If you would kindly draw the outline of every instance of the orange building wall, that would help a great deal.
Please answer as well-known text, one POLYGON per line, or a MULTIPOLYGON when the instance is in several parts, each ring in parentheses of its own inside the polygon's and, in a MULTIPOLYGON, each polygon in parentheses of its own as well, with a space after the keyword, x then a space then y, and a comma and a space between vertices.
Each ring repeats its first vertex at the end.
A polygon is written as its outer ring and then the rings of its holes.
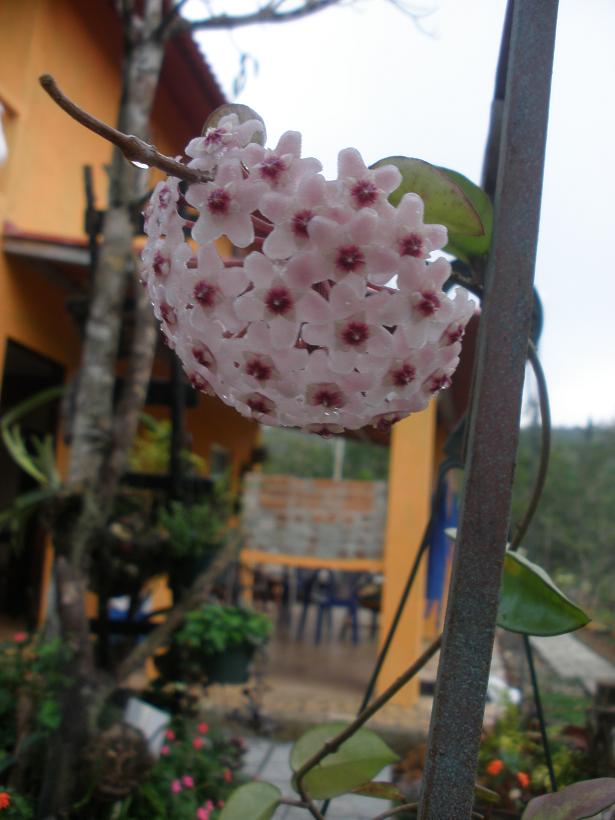
MULTIPOLYGON (((112 125, 116 122, 120 91, 120 53, 119 26, 110 3, 90 4, 81 0, 0 0, 0 100, 6 109, 3 124, 9 147, 9 159, 0 169, 0 234, 6 220, 21 231, 68 240, 83 239, 84 196, 83 165, 93 166, 96 206, 106 207, 107 175, 103 167, 110 162, 112 149, 105 141, 76 123, 55 105, 38 84, 38 75, 51 73, 65 93, 93 114, 112 125)), ((51 268, 35 267, 0 252, 0 384, 8 338, 52 359, 65 367, 69 378, 79 366, 81 344, 76 326, 65 307, 67 291, 51 268)), ((242 463, 247 462, 259 436, 258 426, 213 399, 201 397, 198 409, 187 412, 186 425, 191 433, 195 451, 207 458, 212 443, 217 443, 230 451, 236 485, 242 463)), ((160 84, 153 112, 152 136, 159 149, 172 155, 180 152, 196 130, 175 101, 172 88, 160 84)), ((67 453, 60 442, 59 461, 66 463, 67 453)))

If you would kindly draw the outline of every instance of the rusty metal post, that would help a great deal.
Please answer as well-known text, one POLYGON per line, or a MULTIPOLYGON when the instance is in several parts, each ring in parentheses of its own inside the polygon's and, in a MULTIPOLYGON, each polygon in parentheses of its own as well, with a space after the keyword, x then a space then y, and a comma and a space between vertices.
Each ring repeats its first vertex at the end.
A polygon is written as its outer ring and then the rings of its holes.
POLYGON ((488 265, 483 312, 480 324, 473 405, 469 431, 465 489, 430 730, 419 816, 424 820, 468 820, 473 808, 475 776, 494 633, 502 568, 508 529, 523 382, 530 324, 534 272, 558 0, 513 0, 513 17, 495 201, 494 237, 488 265))

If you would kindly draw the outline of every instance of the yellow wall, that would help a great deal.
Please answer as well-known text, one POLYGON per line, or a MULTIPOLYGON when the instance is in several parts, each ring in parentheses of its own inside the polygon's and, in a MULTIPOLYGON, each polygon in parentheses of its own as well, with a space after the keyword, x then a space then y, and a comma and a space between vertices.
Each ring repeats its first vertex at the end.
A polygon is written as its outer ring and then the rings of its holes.
MULTIPOLYGON (((39 75, 50 72, 67 95, 103 121, 116 124, 120 89, 120 44, 117 21, 111 3, 100 2, 91 5, 83 0, 0 0, 0 100, 6 109, 3 124, 9 147, 9 159, 0 169, 0 235, 6 221, 22 231, 65 240, 84 239, 83 218, 84 205, 83 165, 93 165, 96 206, 105 208, 107 177, 104 167, 111 159, 111 148, 105 141, 76 123, 53 103, 37 82, 39 75)), ((9 338, 65 366, 69 379, 79 366, 81 342, 74 322, 65 309, 67 291, 51 267, 33 266, 0 252, 0 380, 1 384, 6 342, 9 338)), ((207 458, 211 444, 216 442, 230 451, 235 479, 257 441, 258 427, 215 400, 201 396, 198 409, 187 412, 186 424, 192 435, 195 450, 207 458)), ((193 135, 193 127, 175 99, 169 83, 159 89, 153 114, 152 133, 157 146, 164 152, 176 155, 193 135)), ((60 444, 58 461, 66 463, 66 451, 60 444)), ((207 114, 204 99, 200 99, 201 114, 207 114)))
MULTIPOLYGON (((8 111, 9 162, 0 172, 0 222, 6 218, 23 230, 67 237, 82 237, 84 200, 82 169, 84 164, 93 164, 98 207, 104 207, 107 179, 103 166, 110 161, 111 149, 106 142, 68 117, 47 95, 38 84, 38 75, 52 73, 64 92, 94 115, 111 124, 116 122, 120 89, 120 50, 112 11, 100 2, 95 15, 79 0, 5 0, 0 6, 0 97, 8 111)), ((190 125, 174 102, 170 89, 161 88, 154 111, 153 132, 158 146, 163 152, 177 153, 192 135, 190 125)))
MULTIPOLYGON (((433 401, 426 410, 405 419, 392 427, 389 471, 388 508, 385 542, 384 567, 385 578, 381 618, 380 637, 382 641, 392 620, 416 554, 428 518, 432 483, 434 452, 435 403, 433 401)), ((378 688, 380 692, 396 679, 423 651, 422 643, 425 602, 425 556, 379 678, 378 688)), ((394 697, 394 701, 409 706, 418 696, 419 682, 417 677, 394 697)))

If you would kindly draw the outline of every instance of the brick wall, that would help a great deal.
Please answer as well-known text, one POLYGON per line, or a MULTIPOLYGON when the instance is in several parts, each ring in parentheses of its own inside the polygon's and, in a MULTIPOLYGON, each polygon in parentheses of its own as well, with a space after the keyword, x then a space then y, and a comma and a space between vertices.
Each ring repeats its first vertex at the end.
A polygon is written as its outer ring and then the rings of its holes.
POLYGON ((356 481, 338 481, 326 479, 302 479, 289 476, 251 473, 245 477, 242 516, 246 548, 296 555, 349 558, 382 558, 386 512, 386 482, 356 481))

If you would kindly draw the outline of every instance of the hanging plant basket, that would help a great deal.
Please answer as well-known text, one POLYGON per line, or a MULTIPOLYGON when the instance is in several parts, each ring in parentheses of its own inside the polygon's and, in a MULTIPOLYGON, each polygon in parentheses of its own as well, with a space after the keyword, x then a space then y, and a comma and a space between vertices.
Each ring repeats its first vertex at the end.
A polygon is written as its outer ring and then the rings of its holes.
POLYGON ((248 642, 236 646, 230 647, 223 652, 208 656, 205 667, 208 683, 239 684, 246 683, 249 678, 251 665, 255 654, 256 647, 248 642))

